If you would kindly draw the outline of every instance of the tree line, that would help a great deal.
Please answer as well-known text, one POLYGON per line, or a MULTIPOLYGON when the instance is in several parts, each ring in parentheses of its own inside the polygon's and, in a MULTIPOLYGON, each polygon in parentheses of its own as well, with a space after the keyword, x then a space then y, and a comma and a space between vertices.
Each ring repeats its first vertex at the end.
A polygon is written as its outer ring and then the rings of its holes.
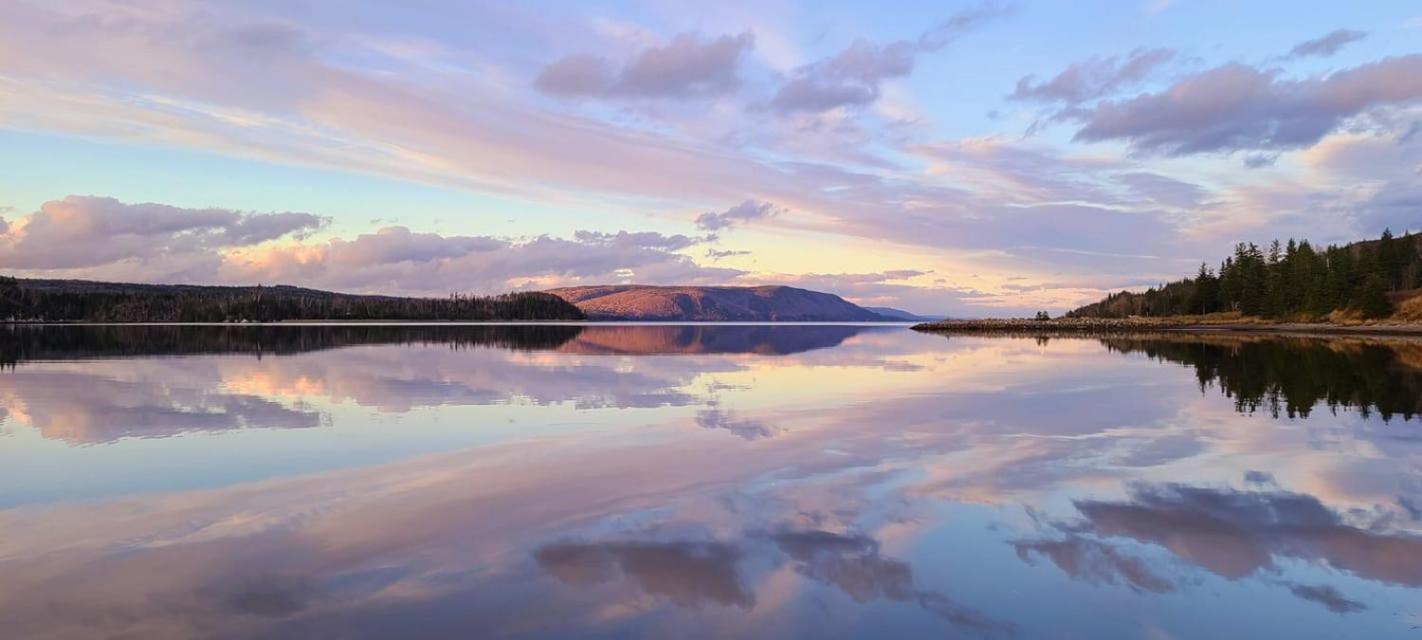
POLYGON ((538 291, 489 296, 451 295, 445 298, 414 298, 341 294, 291 287, 244 287, 129 285, 72 281, 30 281, 0 276, 0 321, 23 322, 264 322, 302 320, 500 321, 505 320, 582 320, 585 316, 577 307, 554 295, 538 291))
POLYGON ((1100 301, 1069 312, 1067 317, 1094 317, 1163 316, 1233 312, 1269 318, 1322 318, 1336 311, 1355 312, 1364 319, 1388 317, 1395 309, 1391 293, 1422 287, 1422 234, 1395 235, 1386 230, 1379 239, 1317 249, 1307 241, 1273 242, 1266 250, 1252 243, 1237 244, 1232 255, 1224 259, 1216 271, 1203 263, 1196 276, 1154 287, 1142 293, 1124 292, 1112 294, 1100 301))

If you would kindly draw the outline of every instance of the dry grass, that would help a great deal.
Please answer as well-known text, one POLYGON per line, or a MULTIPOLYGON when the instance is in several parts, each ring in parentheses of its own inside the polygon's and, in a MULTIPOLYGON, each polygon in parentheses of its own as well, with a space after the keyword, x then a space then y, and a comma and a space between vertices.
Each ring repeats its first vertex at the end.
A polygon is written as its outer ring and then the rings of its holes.
MULTIPOLYGON (((962 331, 1041 333, 1045 332, 1110 333, 1163 330, 1273 332, 1303 334, 1422 335, 1422 289, 1395 294, 1397 309, 1389 318, 1378 320, 1364 320, 1359 312, 1351 310, 1336 310, 1321 319, 1303 315, 1291 318, 1269 319, 1230 312, 1182 316, 1111 318, 1060 318, 1045 322, 1023 319, 946 321, 919 325, 914 328, 931 331, 957 332, 962 331)), ((1422 365, 1422 353, 1413 353, 1413 357, 1422 365)))
POLYGON ((1325 321, 1333 324, 1348 325, 1361 324, 1363 320, 1360 312, 1353 310, 1338 309, 1331 312, 1324 318, 1325 321))
POLYGON ((1393 319, 1408 322, 1422 322, 1422 295, 1418 295, 1404 300, 1397 305, 1397 309, 1392 317, 1393 319))

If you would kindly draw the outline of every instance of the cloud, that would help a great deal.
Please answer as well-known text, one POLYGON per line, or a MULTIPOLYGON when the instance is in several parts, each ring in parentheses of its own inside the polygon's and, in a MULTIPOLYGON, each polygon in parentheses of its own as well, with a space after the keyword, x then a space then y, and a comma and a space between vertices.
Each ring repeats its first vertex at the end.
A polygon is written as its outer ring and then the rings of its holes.
POLYGON ((1390 130, 1367 132, 1341 132, 1330 136, 1299 156, 1309 170, 1308 178, 1311 183, 1326 186, 1329 197, 1324 206, 1344 213, 1353 223, 1352 234, 1335 239, 1375 236, 1387 227, 1396 232, 1420 227, 1417 211, 1422 208, 1422 136, 1417 135, 1420 112, 1414 109, 1400 114, 1390 130))
POLYGON ((965 300, 984 293, 970 288, 958 288, 939 283, 933 284, 909 283, 905 281, 929 275, 931 271, 912 269, 898 269, 878 272, 843 273, 764 274, 748 275, 744 279, 769 284, 782 284, 837 294, 860 306, 888 306, 926 315, 943 315, 961 310, 965 300))
POLYGON ((728 250, 706 249, 705 257, 713 261, 718 261, 725 258, 751 255, 752 252, 747 250, 728 250))
POLYGON ((1074 141, 1126 141, 1135 152, 1179 156, 1202 153, 1259 150, 1284 150, 1310 147, 1349 118, 1373 108, 1411 103, 1422 97, 1422 53, 1387 58, 1330 74, 1295 80, 1281 78, 1278 70, 1262 70, 1240 63, 1231 63, 1184 78, 1164 91, 1116 101, 1108 100, 1068 116, 1083 123, 1075 135, 1074 141))
POLYGON ((627 542, 582 544, 576 543, 547 545, 535 551, 534 556, 541 569, 566 584, 583 587, 606 583, 621 578, 637 585, 647 594, 664 598, 678 605, 695 608, 711 604, 749 609, 755 605, 755 595, 743 585, 737 566, 741 557, 740 549, 726 544, 711 542, 627 542))
POLYGON ((770 103, 771 108, 783 113, 806 112, 820 112, 847 106, 863 106, 877 100, 880 95, 880 83, 887 79, 905 76, 912 71, 918 48, 914 43, 903 41, 881 46, 860 39, 836 56, 798 69, 793 78, 780 88, 770 103))
POLYGON ((0 230, 0 266, 26 276, 161 280, 216 284, 284 283, 361 292, 440 295, 455 291, 491 293, 517 288, 542 288, 562 284, 622 282, 632 278, 648 283, 723 284, 744 275, 741 270, 702 266, 678 251, 706 242, 706 238, 650 232, 575 232, 572 239, 543 236, 519 239, 414 232, 405 226, 390 226, 349 238, 335 237, 322 242, 309 241, 305 234, 322 226, 326 219, 303 213, 245 213, 222 209, 188 209, 152 203, 127 204, 111 198, 72 196, 43 204, 40 210, 0 230))
POLYGON ((1130 499, 1125 502, 1086 500, 1075 503, 1086 522, 1067 526, 1071 531, 1132 540, 1162 546, 1177 556, 1222 577, 1234 579, 1279 569, 1276 558, 1292 558, 1316 562, 1377 582, 1414 587, 1422 585, 1422 538, 1408 533, 1355 526, 1312 496, 1281 491, 1245 491, 1177 485, 1138 484, 1130 487, 1130 499))
POLYGON ((1360 40, 1368 36, 1365 32, 1347 29, 1337 29, 1321 37, 1301 42, 1291 49, 1288 56, 1294 58, 1310 56, 1330 57, 1346 45, 1360 40))
POLYGON ((712 408, 698 412, 696 419, 697 425, 705 429, 724 430, 746 440, 755 440, 772 437, 777 434, 780 430, 773 426, 763 422, 755 420, 737 418, 732 412, 712 408))
POLYGON ((1064 540, 1055 540, 1019 542, 1013 544, 1019 557, 1029 563, 1034 556, 1043 556, 1049 559, 1070 577, 1094 584, 1112 584, 1123 583, 1136 592, 1167 593, 1174 591, 1175 587, 1168 581, 1156 575, 1141 558, 1126 555, 1108 545, 1082 537, 1070 537, 1064 540))
POLYGON ((878 541, 862 535, 816 530, 788 530, 774 533, 769 536, 781 551, 793 561, 797 571, 814 580, 838 588, 858 604, 880 598, 896 601, 914 603, 956 625, 970 629, 984 635, 999 635, 1012 631, 1010 626, 953 600, 942 593, 920 587, 916 584, 912 569, 907 563, 883 556, 878 541))
POLYGON ((1365 604, 1346 598, 1334 587, 1327 585, 1308 585, 1296 584, 1290 586, 1290 592, 1303 599, 1319 603, 1333 612, 1342 614, 1359 612, 1368 609, 1365 604))
POLYGON ((766 219, 782 211, 772 203, 753 200, 749 199, 722 212, 707 212, 698 216, 695 221, 698 228, 711 231, 727 229, 742 223, 766 219))
POLYGON ((506 243, 489 237, 447 236, 431 233, 415 233, 402 226, 384 227, 373 233, 362 234, 353 240, 334 239, 330 243, 329 260, 334 264, 357 268, 368 265, 408 262, 426 262, 459 257, 470 254, 497 250, 505 247, 506 243))
MULTIPOLYGON (((1092 270, 1103 287, 1147 277, 1174 278, 1269 217, 1267 206, 1194 213, 1154 205, 1061 153, 1035 160, 1003 150, 991 168, 968 156, 925 173, 904 146, 922 141, 922 132, 832 116, 760 120, 728 103, 690 118, 675 102, 766 80, 764 103, 798 79, 841 95, 800 114, 842 103, 879 103, 875 113, 912 111, 912 91, 891 81, 912 73, 923 54, 973 29, 990 11, 970 11, 926 33, 834 45, 823 60, 775 54, 781 77, 756 76, 751 66, 772 48, 795 49, 758 22, 754 42, 743 42, 739 24, 702 34, 640 31, 635 49, 589 49, 565 65, 561 81, 546 63, 561 57, 560 43, 592 41, 586 24, 534 16, 521 23, 500 12, 469 28, 501 35, 509 47, 481 48, 430 31, 443 53, 434 61, 390 55, 391 46, 362 38, 342 38, 300 16, 248 5, 207 6, 201 11, 146 11, 127 4, 27 4, 15 5, 0 24, 0 118, 15 128, 133 144, 190 149, 262 161, 375 175, 560 207, 635 201, 696 213, 753 197, 797 212, 764 222, 800 232, 826 256, 863 246, 859 239, 934 249, 935 267, 958 288, 992 288, 998 302, 961 306, 1040 305, 1043 295, 1083 302, 1094 294, 1077 291, 1019 297, 989 285, 1010 272, 1043 281, 1080 281, 1092 270), (619 99, 665 95, 665 104, 580 111, 539 94, 529 83, 542 72, 571 94, 619 99), (1206 214, 1233 225, 1210 245, 1193 232, 1206 214), (1039 219, 1067 233, 1034 232, 1039 219), (809 119, 821 128, 793 127, 809 119)), ((214 279, 211 259, 157 269, 137 262, 90 273, 118 279, 214 279)), ((680 271, 709 282, 735 274, 695 271, 695 262, 716 260, 699 250, 690 264, 643 267, 667 278, 680 271)), ((376 292, 417 279, 420 271, 404 263, 411 273, 349 279, 376 292)), ((1104 68, 1133 78, 1132 54, 1123 51, 1104 68)), ((1089 95, 1114 82, 1109 75, 1061 95, 1089 95)), ((430 286, 468 290, 452 270, 430 286)), ((1184 127, 1178 136, 1204 135, 1216 121, 1184 127)), ((1029 89, 1056 88, 1053 67, 1029 89)), ((1123 167, 1124 159, 1110 170, 1174 174, 1159 168, 1123 167)), ((1250 177, 1273 180, 1294 169, 1289 165, 1250 177)), ((1117 155, 1116 144, 1091 149, 1097 160, 1117 155)), ((317 263, 308 266, 330 282, 342 281, 317 263)), ((939 311, 959 300, 948 298, 924 308, 939 311)), ((1279 71, 1267 71, 1274 85, 1286 84, 1279 71)), ((1319 188, 1293 189, 1301 201, 1319 188)), ((566 239, 574 228, 547 229, 566 239)), ((547 272, 533 277, 556 281, 564 277, 547 272)))
POLYGON ((754 36, 749 32, 706 40, 696 33, 681 33, 665 45, 646 49, 617 70, 607 58, 589 54, 575 54, 560 59, 545 67, 534 82, 535 86, 547 94, 566 97, 636 98, 682 98, 719 95, 732 91, 741 83, 737 73, 742 55, 754 47, 754 36))
POLYGON ((1383 186, 1368 200, 1362 204, 1358 213, 1358 219, 1371 235, 1383 229, 1391 229, 1397 232, 1422 229, 1422 221, 1419 221, 1418 212, 1422 210, 1422 184, 1399 182, 1392 182, 1383 186))
POLYGON ((903 40, 881 45, 860 38, 834 56, 797 68, 769 102, 770 108, 781 113, 822 112, 841 107, 865 106, 881 96, 881 85, 884 81, 906 76, 913 71, 917 55, 938 51, 987 21, 1006 14, 1008 10, 992 3, 984 3, 958 13, 923 33, 915 40, 903 40))
POLYGON ((1253 169, 1262 168, 1275 165, 1279 157, 1279 153, 1252 153, 1246 155, 1243 160, 1243 163, 1246 168, 1253 169))
POLYGON ((1116 175, 1114 179, 1127 187, 1133 194, 1157 205, 1185 210, 1195 210, 1208 198, 1208 193, 1198 185, 1154 173, 1144 172, 1129 172, 1116 175))
POLYGON ((1147 0, 1145 4, 1145 14, 1149 16, 1153 16, 1164 12, 1174 5, 1176 0, 1147 0))
POLYGON ((127 204, 108 197, 70 196, 61 200, 46 202, 39 209, 13 224, 0 224, 0 267, 25 270, 75 269, 111 265, 118 262, 145 263, 164 262, 187 269, 212 267, 216 252, 226 248, 251 245, 288 236, 301 236, 325 225, 325 218, 306 213, 250 213, 218 208, 186 209, 153 203, 127 204))
POLYGON ((1047 81, 1036 83, 1032 75, 1020 78, 1013 93, 1008 96, 1009 100, 1051 102, 1057 102, 1073 105, 1110 95, 1122 89, 1142 82, 1157 68, 1173 59, 1177 55, 1174 50, 1162 48, 1134 50, 1123 59, 1116 56, 1092 59, 1072 64, 1047 81))
POLYGON ((574 238, 577 242, 620 249, 634 250, 641 249, 654 249, 666 251, 674 251, 690 247, 704 241, 704 238, 694 238, 680 234, 666 235, 655 232, 634 232, 620 231, 616 233, 610 233, 586 231, 575 231, 574 238))
POLYGON ((512 289, 615 282, 721 284, 743 275, 742 270, 700 266, 688 257, 674 252, 700 242, 686 236, 644 232, 575 232, 573 240, 544 236, 521 240, 476 236, 446 236, 414 233, 403 227, 389 227, 348 240, 334 239, 324 244, 269 245, 229 254, 224 265, 223 279, 240 282, 297 282, 346 290, 437 294, 452 291, 497 292, 512 289))
POLYGON ((106 362, 89 363, 79 369, 56 364, 45 369, 21 370, 8 377, 7 388, 0 392, 0 409, 23 407, 24 422, 38 431, 42 436, 75 444, 107 443, 124 438, 160 438, 188 432, 265 428, 290 429, 319 427, 325 420, 322 414, 305 406, 290 406, 263 396, 226 390, 210 378, 211 371, 177 358, 170 363, 127 362, 115 367, 106 362))
MULTIPOLYGON (((1061 228, 1082 233, 1031 233, 1036 219, 1058 217, 1037 196, 1064 174, 1078 174, 1068 158, 1044 158, 1045 172, 1022 165, 1021 193, 987 181, 964 181, 945 187, 939 174, 923 175, 882 163, 872 172, 839 164, 846 134, 841 128, 826 128, 833 149, 802 148, 806 135, 767 142, 762 131, 744 131, 744 111, 734 110, 731 124, 666 120, 647 128, 610 114, 599 117, 550 108, 544 101, 523 102, 499 74, 453 74, 447 69, 391 60, 364 40, 331 40, 316 29, 252 52, 251 37, 238 35, 268 22, 235 6, 214 7, 200 15, 103 9, 97 19, 77 20, 53 6, 22 5, 0 27, 0 118, 24 128, 136 143, 194 148, 209 152, 384 176, 536 202, 607 202, 609 198, 700 203, 738 203, 748 195, 804 214, 774 222, 816 234, 833 247, 837 236, 928 247, 972 272, 1052 273, 1098 267, 1141 274, 1142 263, 1125 264, 1057 250, 1163 255, 1180 233, 1174 222, 1142 235, 1122 234, 1157 216, 1086 197, 1070 200, 1092 205, 1063 213, 1061 228), (374 55, 387 64, 375 69, 332 61, 366 60, 374 55)), ((418 282, 419 270, 404 262, 407 276, 388 266, 389 277, 338 278, 320 265, 318 245, 304 244, 290 252, 289 269, 319 271, 327 282, 373 283, 366 291, 391 291, 391 283, 418 282)), ((731 280, 737 272, 698 270, 694 262, 671 259, 614 280, 682 275, 704 282, 731 280)), ((941 46, 987 13, 977 10, 907 42, 915 48, 941 46)), ((438 294, 471 286, 452 271, 424 284, 438 294)), ((169 275, 135 267, 104 272, 105 277, 147 279, 169 275)), ((855 142, 853 162, 876 162, 875 153, 855 142)), ((1165 277, 1179 275, 1176 264, 1149 268, 1165 277)), ((510 68, 512 79, 536 76, 510 68)), ((551 281, 567 280, 550 272, 537 277, 551 281)), ((618 57, 612 75, 627 65, 618 57)))

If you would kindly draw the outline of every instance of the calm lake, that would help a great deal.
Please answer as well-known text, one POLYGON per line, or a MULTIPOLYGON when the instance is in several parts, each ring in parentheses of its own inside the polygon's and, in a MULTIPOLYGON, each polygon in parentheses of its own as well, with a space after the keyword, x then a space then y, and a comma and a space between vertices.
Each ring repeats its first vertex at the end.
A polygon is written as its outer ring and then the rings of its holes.
POLYGON ((897 326, 319 326, 0 328, 0 634, 7 638, 358 638, 627 637, 1418 638, 1422 633, 1422 341, 1157 335, 1092 338, 951 337, 922 334, 897 326))

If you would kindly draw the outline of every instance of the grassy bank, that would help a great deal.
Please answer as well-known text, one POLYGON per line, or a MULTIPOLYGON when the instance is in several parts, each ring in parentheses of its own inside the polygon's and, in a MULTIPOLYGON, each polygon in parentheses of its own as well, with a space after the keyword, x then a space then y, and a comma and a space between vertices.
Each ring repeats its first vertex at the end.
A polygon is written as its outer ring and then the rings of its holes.
POLYGON ((1232 332, 1303 334, 1324 335, 1395 335, 1422 336, 1422 321, 1398 317, 1375 321, 1340 319, 1323 322, 1281 322, 1232 314, 1211 314, 1202 316, 1136 317, 1124 318, 1063 318, 1048 320, 1010 319, 948 320, 914 325, 915 330, 940 333, 1101 334, 1163 331, 1209 333, 1232 332))

